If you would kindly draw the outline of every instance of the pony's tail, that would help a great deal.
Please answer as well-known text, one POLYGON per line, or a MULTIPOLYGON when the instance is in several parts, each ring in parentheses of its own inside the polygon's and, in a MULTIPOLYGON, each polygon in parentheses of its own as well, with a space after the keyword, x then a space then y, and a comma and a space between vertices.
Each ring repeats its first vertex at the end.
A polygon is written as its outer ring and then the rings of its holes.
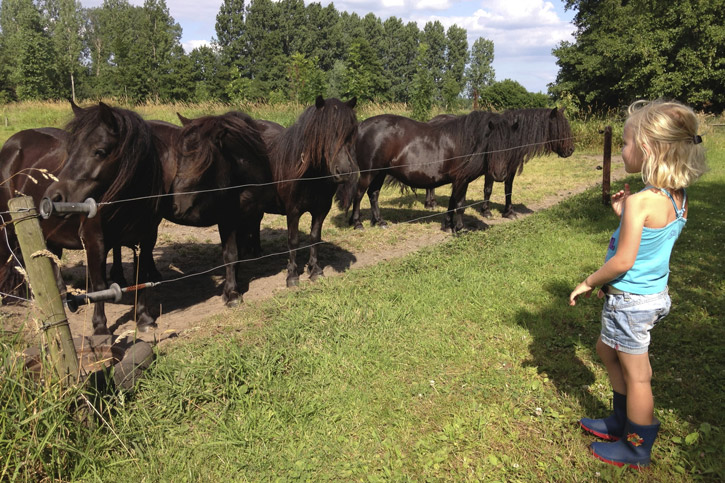
POLYGON ((396 178, 392 176, 386 176, 384 183, 384 187, 397 187, 400 191, 401 195, 404 195, 411 191, 415 194, 416 192, 415 188, 412 188, 396 178))
POLYGON ((359 176, 350 176, 345 182, 338 185, 335 195, 335 197, 339 209, 347 214, 348 211, 352 203, 353 198, 356 194, 358 184, 359 176))

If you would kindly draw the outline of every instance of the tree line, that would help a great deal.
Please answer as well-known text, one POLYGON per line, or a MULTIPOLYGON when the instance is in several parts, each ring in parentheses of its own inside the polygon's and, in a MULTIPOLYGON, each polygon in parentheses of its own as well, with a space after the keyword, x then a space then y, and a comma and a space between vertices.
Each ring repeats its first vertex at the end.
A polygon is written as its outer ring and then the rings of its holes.
POLYGON ((556 96, 567 94, 573 96, 581 106, 591 106, 595 111, 625 105, 639 98, 667 98, 680 100, 700 110, 721 113, 725 107, 725 24, 723 20, 725 0, 566 0, 566 8, 577 10, 573 22, 577 28, 574 41, 561 43, 553 52, 559 66, 558 77, 549 92, 556 96))
MULTIPOLYGON (((354 13, 339 12, 332 3, 325 7, 318 3, 305 4, 302 0, 224 0, 216 17, 216 36, 209 45, 198 47, 186 54, 180 43, 182 28, 172 17, 164 0, 146 0, 142 7, 131 6, 127 0, 105 0, 101 7, 85 8, 77 0, 2 0, 0 8, 0 101, 75 98, 120 98, 131 102, 288 101, 310 102, 320 93, 342 98, 356 96, 360 99, 409 103, 422 114, 434 103, 451 107, 464 96, 483 102, 485 89, 495 83, 493 41, 481 38, 469 49, 466 30, 455 25, 445 29, 439 21, 429 22, 422 28, 392 16, 384 21, 371 13, 362 17, 354 13)), ((546 96, 528 93, 520 84, 509 80, 498 89, 531 107, 548 102, 546 96)), ((493 92, 493 100, 502 94, 493 92)))
POLYGON ((547 107, 554 101, 595 112, 620 108, 638 98, 674 98, 706 111, 722 112, 725 103, 725 25, 721 18, 725 0, 640 0, 566 0, 566 8, 576 9, 574 41, 561 43, 553 50, 559 69, 556 81, 549 85, 549 94, 530 93, 515 80, 496 81, 493 67, 494 43, 481 37, 469 47, 466 30, 455 25, 446 28, 437 20, 423 26, 394 17, 383 20, 370 13, 364 16, 337 10, 332 3, 326 6, 301 0, 224 0, 216 16, 215 35, 210 44, 185 52, 180 43, 182 28, 172 17, 164 0, 147 0, 139 7, 130 5, 127 0, 105 0, 101 7, 83 8, 78 0, 0 0, 0 102, 35 99, 88 99, 113 98, 128 102, 283 101, 313 102, 315 95, 410 104, 416 118, 424 118, 434 103, 450 109, 465 101, 467 107, 501 108, 547 107))

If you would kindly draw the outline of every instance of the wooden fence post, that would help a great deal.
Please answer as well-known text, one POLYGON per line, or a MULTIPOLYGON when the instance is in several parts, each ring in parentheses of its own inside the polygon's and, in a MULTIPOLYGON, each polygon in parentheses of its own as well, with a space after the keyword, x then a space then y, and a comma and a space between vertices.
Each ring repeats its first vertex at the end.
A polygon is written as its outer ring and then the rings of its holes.
POLYGON ((22 251, 29 284, 34 295, 36 316, 44 331, 45 340, 51 360, 63 384, 77 382, 79 375, 79 362, 65 311, 40 225, 37 212, 31 197, 25 196, 11 199, 8 203, 14 223, 15 231, 22 251))
POLYGON ((602 201, 605 206, 611 205, 611 165, 612 143, 612 126, 606 126, 604 130, 603 166, 602 195, 602 201))

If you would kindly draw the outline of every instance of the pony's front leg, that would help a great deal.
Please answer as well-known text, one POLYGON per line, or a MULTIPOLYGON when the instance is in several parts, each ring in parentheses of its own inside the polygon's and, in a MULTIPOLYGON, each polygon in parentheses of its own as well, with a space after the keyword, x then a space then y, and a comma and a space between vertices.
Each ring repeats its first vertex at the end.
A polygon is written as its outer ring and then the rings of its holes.
POLYGON ((493 177, 485 174, 484 187, 484 200, 480 208, 480 211, 483 216, 487 218, 491 218, 493 216, 490 210, 489 203, 491 196, 494 183, 493 177))
POLYGON ((146 281, 158 282, 164 279, 156 267, 153 256, 153 252, 158 234, 158 225, 156 225, 149 235, 140 242, 139 257, 139 264, 141 273, 146 273, 146 281))
POLYGON ((291 287, 299 285, 299 274, 297 270, 296 255, 297 249, 299 245, 299 215, 294 215, 288 214, 287 218, 288 240, 289 258, 287 269, 288 274, 287 276, 286 283, 287 287, 291 287))
POLYGON ((437 204, 435 197, 435 189, 433 188, 428 188, 427 190, 426 188, 426 193, 425 208, 429 209, 433 209, 436 208, 437 204))
POLYGON ((317 256, 318 250, 318 246, 321 241, 321 231, 324 220, 328 212, 314 214, 312 215, 311 236, 310 257, 308 263, 308 269, 310 277, 310 280, 315 281, 318 277, 323 275, 323 270, 319 265, 317 256))
POLYGON ((368 195, 371 207, 371 222, 372 226, 387 227, 387 223, 382 218, 379 206, 379 195, 385 179, 386 173, 379 173, 372 181, 368 189, 368 195))
MULTIPOLYGON (((454 182, 452 186, 452 190, 446 219, 451 231, 455 234, 461 231, 464 227, 463 218, 465 198, 468 186, 468 182, 460 183, 454 182)), ((444 223, 444 230, 445 228, 445 221, 444 223)))
POLYGON ((512 201, 512 191, 513 183, 515 175, 515 170, 505 179, 505 203, 504 212, 503 216, 507 218, 517 218, 517 213, 513 210, 512 201))
MULTIPOLYGON (((80 237, 83 242, 86 253, 87 268, 90 280, 89 290, 91 292, 104 290, 108 288, 106 277, 106 256, 107 252, 100 229, 93 229, 86 226, 89 224, 87 220, 81 229, 80 237)), ((105 313, 104 302, 97 302, 94 306, 92 321, 94 335, 109 335, 110 332, 107 326, 107 319, 105 313)))
POLYGON ((353 196, 352 205, 353 207, 351 216, 348 223, 355 228, 353 229, 363 229, 360 212, 360 204, 370 184, 370 175, 361 175, 358 181, 357 189, 354 191, 353 196))
POLYGON ((222 297, 223 302, 228 306, 238 305, 241 301, 241 295, 238 290, 236 275, 236 271, 239 259, 237 236, 238 236, 237 229, 229 224, 222 222, 218 226, 222 247, 223 257, 223 261, 225 265, 225 280, 222 297))
POLYGON ((122 260, 122 247, 119 243, 112 248, 113 260, 112 266, 110 272, 110 279, 114 282, 118 284, 123 287, 127 285, 123 271, 122 260))

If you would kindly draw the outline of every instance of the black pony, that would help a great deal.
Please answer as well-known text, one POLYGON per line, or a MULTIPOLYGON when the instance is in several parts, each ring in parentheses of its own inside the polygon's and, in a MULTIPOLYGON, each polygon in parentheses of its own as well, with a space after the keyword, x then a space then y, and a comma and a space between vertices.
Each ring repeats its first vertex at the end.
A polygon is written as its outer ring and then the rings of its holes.
POLYGON ((498 173, 506 169, 506 158, 503 149, 509 146, 509 139, 518 127, 498 114, 480 111, 474 111, 464 116, 457 116, 431 123, 423 123, 401 116, 385 114, 370 118, 360 123, 356 144, 356 154, 361 173, 357 184, 348 183, 338 192, 341 208, 347 210, 351 200, 353 209, 349 224, 362 229, 360 217, 360 202, 366 191, 370 200, 373 225, 386 225, 381 216, 378 201, 379 193, 387 174, 413 188, 432 188, 451 183, 452 189, 448 212, 443 225, 456 233, 463 228, 462 214, 468 184, 489 170, 498 173))
POLYGON ((564 158, 571 156, 574 151, 574 140, 569 123, 564 114, 564 109, 534 109, 523 109, 509 110, 502 113, 506 119, 517 119, 520 128, 513 134, 510 144, 517 148, 509 152, 509 162, 506 175, 502 177, 491 172, 486 173, 484 191, 484 201, 480 208, 483 215, 487 217, 492 217, 488 204, 491 196, 494 181, 499 182, 504 182, 505 192, 505 204, 503 216, 509 218, 516 217, 511 201, 514 177, 522 172, 526 162, 535 157, 547 154, 555 153, 564 158))
MULTIPOLYGON (((503 115, 512 121, 518 122, 519 128, 514 132, 510 142, 512 148, 507 152, 508 160, 506 171, 497 173, 490 171, 486 173, 484 185, 484 201, 480 208, 483 215, 489 218, 493 215, 489 208, 489 204, 494 182, 504 182, 505 190, 505 204, 503 216, 509 218, 516 217, 511 200, 514 177, 522 172, 525 163, 535 157, 555 152, 561 157, 568 157, 574 152, 574 142, 569 123, 564 114, 564 109, 522 109, 505 111, 503 115)), ((427 189, 425 206, 431 208, 435 206, 435 198, 433 189, 427 189)), ((449 114, 444 114, 431 119, 430 123, 437 123, 456 117, 449 114)))
MULTIPOLYGON (((67 159, 57 173, 58 180, 48 186, 44 194, 55 202, 81 202, 91 197, 99 202, 98 214, 92 218, 75 215, 51 217, 43 223, 49 246, 56 248, 85 249, 90 283, 89 292, 107 289, 106 270, 106 256, 111 247, 141 245, 141 250, 150 253, 155 243, 158 224, 161 218, 161 208, 158 196, 165 191, 163 171, 158 152, 157 140, 147 123, 132 111, 115 108, 100 103, 96 106, 84 109, 73 105, 75 117, 67 126, 68 135, 66 147, 67 159), (69 236, 65 238, 58 237, 59 227, 75 227, 75 232, 66 228, 69 236)), ((103 303, 97 303, 94 308, 92 323, 96 334, 109 333, 103 303)), ((143 295, 139 299, 137 326, 142 331, 153 325, 155 320, 147 313, 143 295)), ((147 270, 141 269, 139 282, 147 281, 147 270)))
POLYGON ((264 123, 263 136, 267 145, 273 175, 275 202, 265 205, 265 212, 283 214, 287 217, 289 260, 287 268, 287 287, 299 284, 299 276, 296 259, 296 252, 299 245, 299 220, 303 213, 310 212, 312 219, 310 238, 310 257, 307 264, 312 281, 324 273, 318 264, 317 254, 323 222, 331 207, 333 198, 338 186, 357 174, 358 168, 354 153, 354 143, 357 130, 357 120, 354 110, 356 98, 344 103, 334 98, 324 99, 318 95, 314 106, 308 107, 290 128, 280 130, 276 123, 264 123))
POLYGON ((272 175, 265 145, 256 122, 245 113, 232 111, 223 115, 203 117, 191 120, 178 115, 184 127, 177 135, 174 143, 177 171, 171 186, 173 194, 171 212, 164 213, 164 217, 178 224, 196 226, 218 226, 226 271, 223 299, 227 306, 241 301, 241 295, 248 288, 248 281, 239 288, 240 268, 238 262, 245 253, 257 254, 259 250, 259 228, 265 204, 274 204, 274 193, 270 186, 272 175))
MULTIPOLYGON (((18 264, 22 259, 8 209, 8 201, 13 197, 23 195, 32 197, 37 207, 46 189, 57 177, 66 158, 66 144, 69 134, 64 130, 53 128, 40 128, 20 131, 9 138, 0 151, 0 291, 8 295, 25 297, 27 292, 24 279, 17 270, 18 264)), ((79 218, 41 220, 41 225, 50 250, 60 257, 62 248, 82 248, 78 235, 80 224, 79 218)), ((58 273, 59 288, 63 293, 65 289, 58 273)), ((14 298, 10 297, 4 302, 12 302, 14 298)))

